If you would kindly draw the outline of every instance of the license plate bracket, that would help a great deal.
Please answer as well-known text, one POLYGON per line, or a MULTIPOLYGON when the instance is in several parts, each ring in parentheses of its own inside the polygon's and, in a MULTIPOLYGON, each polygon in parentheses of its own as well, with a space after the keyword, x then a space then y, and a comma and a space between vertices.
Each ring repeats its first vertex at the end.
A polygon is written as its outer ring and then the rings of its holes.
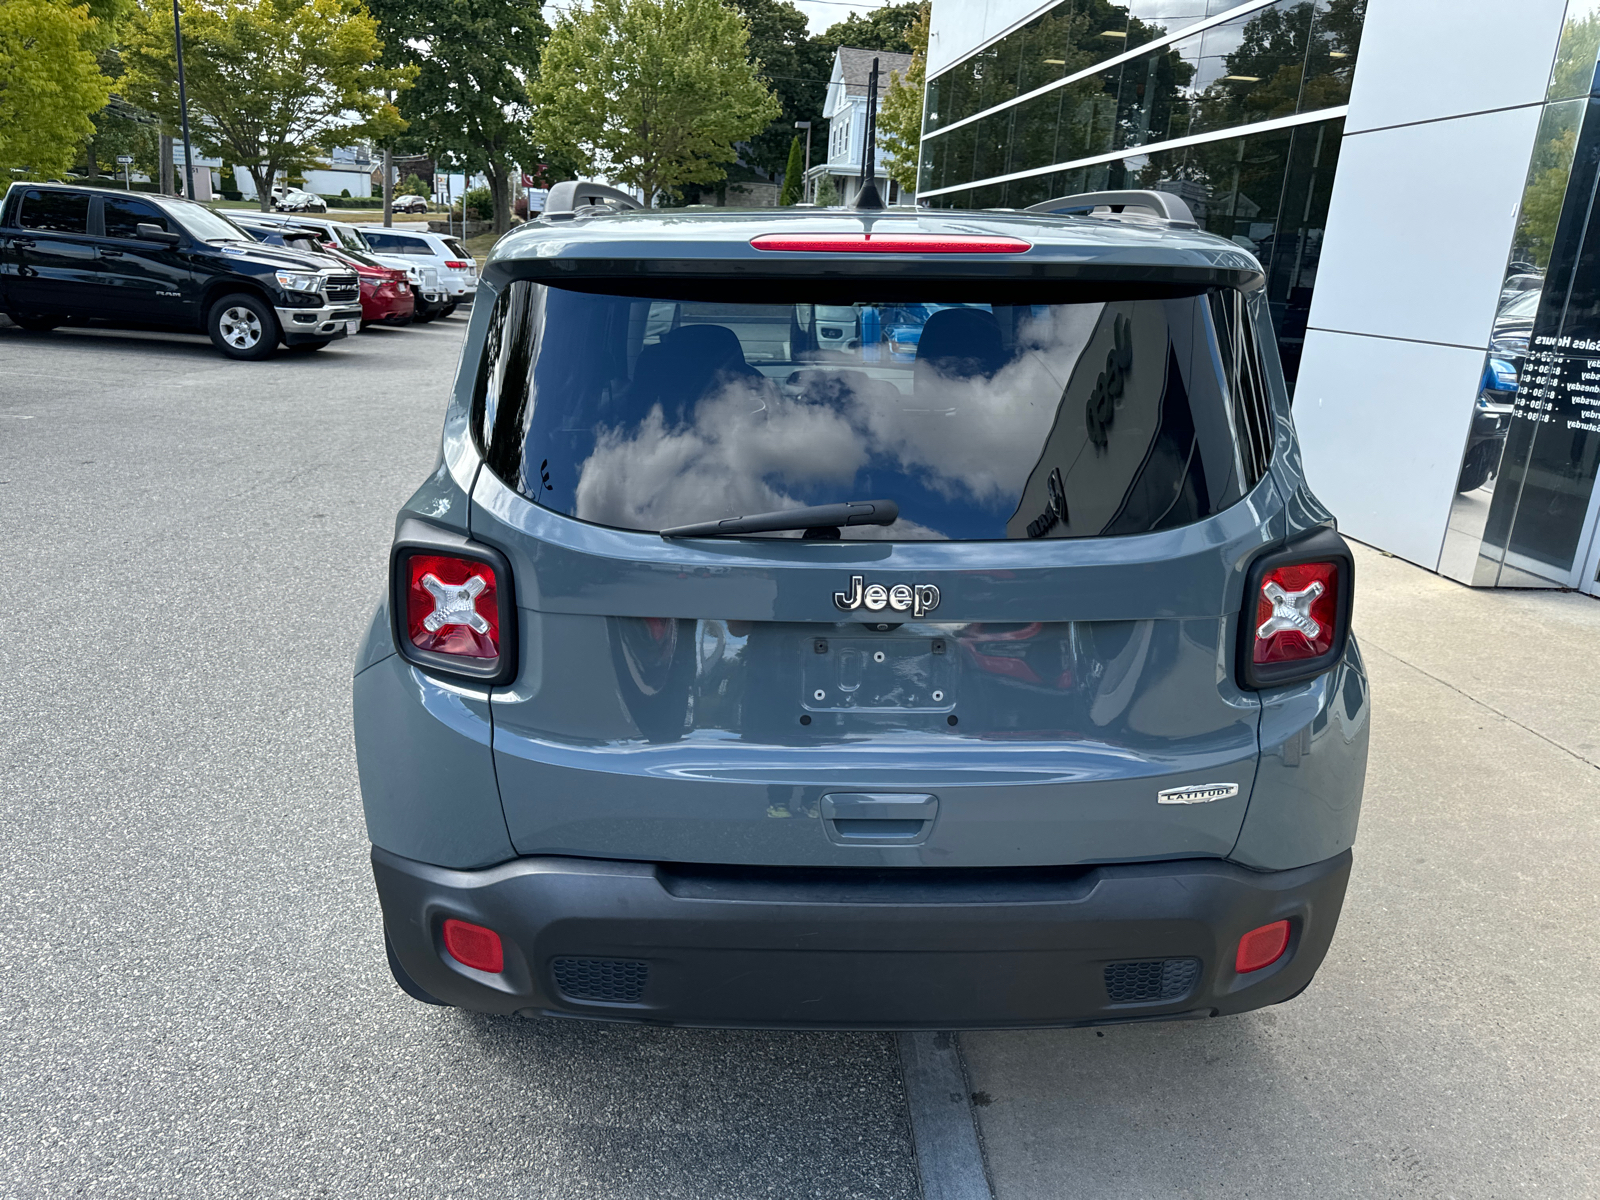
POLYGON ((802 708, 810 712, 949 712, 955 707, 956 659, 953 642, 949 638, 828 636, 807 638, 800 648, 802 659, 802 708))

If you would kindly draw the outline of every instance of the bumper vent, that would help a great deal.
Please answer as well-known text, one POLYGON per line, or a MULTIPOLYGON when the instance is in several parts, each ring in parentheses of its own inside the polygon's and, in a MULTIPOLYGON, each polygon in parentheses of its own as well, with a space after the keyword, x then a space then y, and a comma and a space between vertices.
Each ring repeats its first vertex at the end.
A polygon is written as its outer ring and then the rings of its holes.
POLYGON ((570 999, 592 1001, 630 1003, 639 1001, 648 979, 649 965, 644 961, 585 958, 556 958, 552 963, 554 978, 561 992, 570 999))
POLYGON ((1197 958, 1172 958, 1160 960, 1114 963, 1105 967, 1104 978, 1107 992, 1113 1004, 1165 1002, 1176 1000, 1192 991, 1199 977, 1201 963, 1197 958))

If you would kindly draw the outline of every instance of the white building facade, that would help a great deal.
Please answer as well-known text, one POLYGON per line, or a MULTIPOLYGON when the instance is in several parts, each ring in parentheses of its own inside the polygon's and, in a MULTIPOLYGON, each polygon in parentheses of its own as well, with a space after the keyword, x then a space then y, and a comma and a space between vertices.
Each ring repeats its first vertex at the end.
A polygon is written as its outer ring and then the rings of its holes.
POLYGON ((1154 187, 1182 195, 1204 227, 1247 247, 1261 259, 1310 481, 1349 535, 1472 586, 1574 587, 1600 594, 1600 491, 1600 209, 1590 210, 1600 177, 1599 0, 1101 0, 933 0, 919 201, 941 207, 1020 207, 1053 197, 1109 188, 1154 187))
MULTIPOLYGON (((825 175, 832 175, 841 203, 852 204, 859 190, 863 164, 870 71, 875 58, 879 65, 878 103, 880 110, 892 73, 903 76, 911 62, 910 54, 841 47, 836 53, 822 112, 827 123, 824 162, 813 165, 807 174, 808 195, 815 198, 819 181, 825 175)), ((883 150, 879 146, 873 160, 880 196, 889 204, 902 202, 898 186, 885 175, 883 150)))

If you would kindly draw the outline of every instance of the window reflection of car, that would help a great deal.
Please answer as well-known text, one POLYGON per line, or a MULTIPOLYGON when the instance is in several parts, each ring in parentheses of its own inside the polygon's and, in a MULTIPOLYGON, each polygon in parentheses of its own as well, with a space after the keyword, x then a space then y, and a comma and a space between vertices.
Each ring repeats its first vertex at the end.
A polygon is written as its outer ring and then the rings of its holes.
POLYGON ((1502 306, 1530 292, 1537 294, 1542 290, 1544 279, 1542 273, 1526 272, 1510 275, 1502 285, 1501 300, 1502 306))
POLYGON ((860 345, 858 310, 853 306, 816 305, 815 310, 817 348, 826 351, 848 351, 857 349, 860 345))
POLYGON ((1481 378, 1468 440, 1457 485, 1457 492, 1470 492, 1482 487, 1497 474, 1517 395, 1521 368, 1527 352, 1533 324, 1542 294, 1540 290, 1517 291, 1501 308, 1494 324, 1489 352, 1481 378))

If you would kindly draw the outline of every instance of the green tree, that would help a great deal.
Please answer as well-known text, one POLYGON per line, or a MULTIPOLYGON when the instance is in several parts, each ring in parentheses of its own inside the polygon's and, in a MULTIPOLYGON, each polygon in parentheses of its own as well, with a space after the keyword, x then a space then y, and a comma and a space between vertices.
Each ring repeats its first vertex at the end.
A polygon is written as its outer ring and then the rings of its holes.
POLYGON ((819 179, 814 200, 815 204, 822 207, 831 207, 839 204, 840 200, 834 176, 830 174, 823 174, 819 179))
POLYGON ((792 139, 779 200, 780 206, 793 206, 801 200, 803 192, 803 175, 804 171, 801 138, 797 136, 792 139))
MULTIPOLYGON (((542 151, 532 117, 531 89, 539 74, 541 54, 550 30, 542 15, 542 0, 369 0, 386 36, 386 52, 394 64, 409 66, 417 72, 412 88, 400 99, 400 111, 410 125, 395 147, 450 158, 466 174, 482 173, 488 181, 495 234, 510 229, 512 190, 520 164, 550 160, 542 151)), ((576 165, 563 161, 553 165, 565 176, 576 165)))
POLYGON ((586 168, 642 190, 648 201, 678 193, 687 184, 713 183, 726 177, 725 165, 735 160, 734 144, 755 135, 776 116, 781 108, 747 59, 748 28, 738 13, 715 0, 595 0, 589 8, 572 8, 559 20, 546 47, 536 110, 542 134, 551 145, 580 159, 586 168))
POLYGON ((464 215, 465 219, 481 221, 491 220, 493 215, 493 199, 490 189, 483 187, 469 189, 456 203, 454 210, 457 215, 464 215))
POLYGON ((426 198, 431 194, 431 188, 415 173, 408 175, 401 186, 401 193, 419 195, 426 198))
POLYGON ((0 174, 5 179, 20 174, 38 179, 63 173, 73 165, 79 146, 95 132, 90 117, 106 104, 110 84, 97 65, 94 49, 101 24, 86 6, 70 7, 59 0, 0 0, 0 174))
POLYGON ((1600 54, 1600 13, 1586 12, 1569 16, 1565 23, 1554 66, 1549 94, 1551 98, 1561 99, 1586 95, 1593 88, 1597 58, 1600 54))
POLYGON ((923 5, 919 0, 909 0, 905 3, 885 5, 865 17, 852 13, 828 28, 815 40, 827 49, 830 59, 834 50, 841 46, 872 50, 910 53, 914 49, 907 35, 909 30, 921 17, 923 5))
POLYGON ((822 131, 821 112, 834 51, 808 35, 806 17, 789 0, 729 0, 745 19, 750 31, 746 55, 780 102, 781 109, 777 117, 740 147, 741 160, 773 176, 785 170, 795 122, 812 121, 814 137, 822 131))
MULTIPOLYGON (((380 67, 378 25, 358 0, 212 0, 203 6, 193 3, 183 17, 186 77, 192 139, 201 153, 220 155, 250 171, 263 211, 268 207, 271 186, 281 171, 293 177, 319 164, 322 152, 341 144, 388 136, 405 125, 386 93, 405 89, 415 71, 380 67)), ((129 98, 159 115, 169 129, 179 126, 172 14, 158 4, 141 11, 129 24, 123 54, 129 98)))
POLYGON ((878 141, 886 156, 885 168, 888 175, 899 184, 903 192, 914 193, 917 186, 917 173, 923 116, 927 45, 929 39, 931 4, 924 0, 919 17, 905 32, 912 49, 912 59, 904 74, 891 72, 878 117, 878 141))

